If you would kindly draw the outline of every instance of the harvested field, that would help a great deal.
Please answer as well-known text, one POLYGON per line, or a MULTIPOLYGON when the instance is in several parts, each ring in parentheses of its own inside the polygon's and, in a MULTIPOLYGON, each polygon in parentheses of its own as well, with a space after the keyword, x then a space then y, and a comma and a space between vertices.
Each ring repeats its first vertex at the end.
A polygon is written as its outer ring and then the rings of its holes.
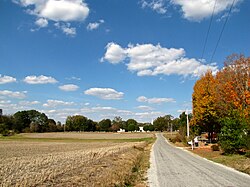
POLYGON ((43 142, 21 141, 0 141, 0 186, 91 186, 122 186, 131 182, 131 175, 133 168, 138 161, 139 157, 143 156, 144 148, 148 144, 145 142, 72 142, 43 142))
POLYGON ((66 139, 64 138, 85 139, 135 139, 148 138, 152 138, 154 135, 151 133, 107 133, 97 132, 93 133, 83 132, 70 132, 62 133, 58 132, 60 133, 25 133, 21 134, 21 136, 29 138, 61 138, 66 139))

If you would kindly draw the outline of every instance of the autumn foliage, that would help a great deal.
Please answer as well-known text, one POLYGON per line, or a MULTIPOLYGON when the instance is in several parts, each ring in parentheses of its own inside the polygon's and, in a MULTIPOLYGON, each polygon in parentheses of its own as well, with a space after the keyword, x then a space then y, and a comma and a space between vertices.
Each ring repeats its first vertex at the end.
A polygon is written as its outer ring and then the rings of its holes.
MULTIPOLYGON (((236 121, 235 125, 239 126, 239 124, 246 124, 243 128, 243 125, 241 128, 244 133, 248 132, 249 136, 250 124, 250 57, 247 58, 242 55, 237 55, 233 54, 227 58, 224 67, 214 75, 209 71, 198 80, 196 82, 194 86, 194 91, 192 96, 193 108, 193 118, 191 123, 194 127, 198 128, 202 131, 205 131, 211 134, 214 132, 221 133, 221 129, 225 130, 224 125, 225 127, 225 121, 224 119, 236 121)), ((233 124, 229 127, 232 128, 233 124)))

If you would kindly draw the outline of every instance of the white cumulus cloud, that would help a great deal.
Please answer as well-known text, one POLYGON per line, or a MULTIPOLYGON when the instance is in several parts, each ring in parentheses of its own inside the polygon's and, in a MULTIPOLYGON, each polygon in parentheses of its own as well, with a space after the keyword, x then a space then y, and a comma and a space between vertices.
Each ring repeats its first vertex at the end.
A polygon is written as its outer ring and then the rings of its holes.
POLYGON ((123 48, 117 44, 110 42, 106 47, 106 52, 104 56, 100 61, 107 61, 113 64, 120 63, 126 61, 127 69, 133 72, 137 72, 137 76, 154 76, 162 74, 165 75, 178 74, 176 75, 189 76, 197 77, 203 74, 209 69, 214 73, 218 71, 218 67, 214 64, 203 64, 201 60, 198 60, 194 58, 189 58, 185 57, 185 50, 182 48, 177 49, 175 48, 165 48, 160 45, 146 44, 139 44, 135 45, 129 44, 127 48, 123 48))
POLYGON ((19 99, 24 99, 26 96, 27 91, 21 91, 23 92, 17 91, 2 90, 0 90, 0 96, 19 99))
POLYGON ((4 84, 9 83, 16 82, 16 78, 9 76, 3 75, 3 77, 0 73, 0 84, 4 84))
POLYGON ((152 98, 148 98, 144 96, 141 96, 137 98, 137 101, 140 102, 145 102, 151 104, 160 104, 165 103, 174 102, 176 101, 172 98, 155 98, 157 97, 152 98))
POLYGON ((126 50, 125 50, 120 46, 119 45, 112 42, 110 43, 108 43, 106 47, 106 52, 104 56, 101 60, 101 62, 105 61, 105 60, 113 64, 115 64, 119 63, 125 59, 126 57, 126 50))
MULTIPOLYGON (((38 17, 35 23, 38 27, 45 27, 48 25, 48 21, 51 21, 59 23, 66 23, 64 24, 71 22, 81 22, 85 20, 88 16, 90 11, 88 5, 83 1, 85 0, 16 0, 16 2, 27 10, 25 11, 31 15, 38 17)), ((72 27, 71 27, 64 26, 59 28, 67 35, 71 36, 76 34, 76 28, 72 27)))
POLYGON ((46 107, 52 107, 53 108, 59 106, 71 106, 76 104, 73 102, 67 102, 59 100, 47 100, 47 103, 44 103, 43 106, 46 107))
POLYGON ((25 77, 25 79, 23 81, 28 84, 41 84, 56 83, 58 82, 55 78, 42 75, 38 76, 33 75, 25 77))
POLYGON ((64 91, 75 91, 79 89, 79 86, 72 84, 67 84, 65 85, 59 86, 59 90, 60 89, 64 91))
MULTIPOLYGON (((183 13, 183 17, 189 20, 194 21, 200 21, 204 19, 205 18, 210 17, 213 11, 213 6, 214 8, 215 1, 217 1, 216 4, 214 12, 215 15, 220 13, 230 8, 231 5, 233 1, 231 0, 186 0, 171 0, 172 4, 179 6, 180 6, 183 13)), ((234 6, 235 4, 235 6, 244 0, 235 0, 234 6)))
POLYGON ((91 88, 89 89, 84 92, 86 95, 90 95, 95 96, 102 99, 109 100, 117 100, 122 99, 124 94, 123 92, 119 92, 111 88, 91 88))

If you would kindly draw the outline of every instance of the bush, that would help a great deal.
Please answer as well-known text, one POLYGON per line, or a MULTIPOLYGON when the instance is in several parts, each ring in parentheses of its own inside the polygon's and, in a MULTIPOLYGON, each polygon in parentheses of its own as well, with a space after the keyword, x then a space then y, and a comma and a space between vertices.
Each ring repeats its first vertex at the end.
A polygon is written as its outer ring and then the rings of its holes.
POLYGON ((246 157, 249 158, 250 158, 250 151, 247 151, 245 154, 246 157))
POLYGON ((2 134, 4 136, 8 136, 9 135, 9 131, 6 125, 4 124, 0 124, 0 134, 2 134))
POLYGON ((183 137, 178 133, 177 133, 175 137, 171 138, 170 139, 171 142, 174 143, 178 142, 182 142, 183 137))
POLYGON ((222 125, 221 132, 219 136, 219 142, 221 146, 221 147, 225 154, 230 154, 237 153, 242 149, 246 147, 247 141, 247 137, 245 131, 245 125, 244 121, 240 120, 241 119, 237 116, 235 116, 228 118, 230 117, 225 118, 221 121, 222 123, 222 125))
POLYGON ((220 151, 219 146, 217 145, 212 145, 211 147, 212 151, 220 151))

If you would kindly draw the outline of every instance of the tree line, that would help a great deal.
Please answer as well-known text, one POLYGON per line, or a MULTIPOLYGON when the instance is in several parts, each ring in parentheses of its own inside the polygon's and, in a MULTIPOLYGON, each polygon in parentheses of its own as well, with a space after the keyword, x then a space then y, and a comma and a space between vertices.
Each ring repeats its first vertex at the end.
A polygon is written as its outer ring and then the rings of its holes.
POLYGON ((201 132, 208 132, 210 140, 214 133, 218 134, 218 139, 221 146, 225 152, 232 153, 237 152, 242 149, 246 148, 250 149, 250 57, 246 58, 244 55, 230 55, 225 62, 224 67, 214 75, 209 71, 197 81, 194 86, 194 90, 192 95, 193 113, 193 117, 191 121, 192 129, 195 134, 201 134, 201 132))
POLYGON ((171 115, 167 115, 160 117, 156 118, 153 122, 153 124, 149 123, 139 123, 134 119, 123 120, 121 117, 117 116, 112 120, 108 119, 104 119, 98 122, 92 120, 82 115, 67 116, 65 124, 61 124, 61 122, 57 122, 53 119, 48 118, 45 114, 35 110, 28 110, 26 111, 18 111, 13 115, 5 116, 7 115, 0 116, 0 134, 7 135, 14 133, 19 133, 26 132, 24 133, 40 132, 38 133, 47 132, 77 131, 92 132, 98 131, 107 132, 116 132, 121 129, 123 129, 127 132, 139 131, 139 126, 143 128, 144 131, 175 131, 179 129, 182 129, 184 135, 186 133, 185 129, 186 125, 186 114, 182 113, 179 118, 175 118, 171 115))

